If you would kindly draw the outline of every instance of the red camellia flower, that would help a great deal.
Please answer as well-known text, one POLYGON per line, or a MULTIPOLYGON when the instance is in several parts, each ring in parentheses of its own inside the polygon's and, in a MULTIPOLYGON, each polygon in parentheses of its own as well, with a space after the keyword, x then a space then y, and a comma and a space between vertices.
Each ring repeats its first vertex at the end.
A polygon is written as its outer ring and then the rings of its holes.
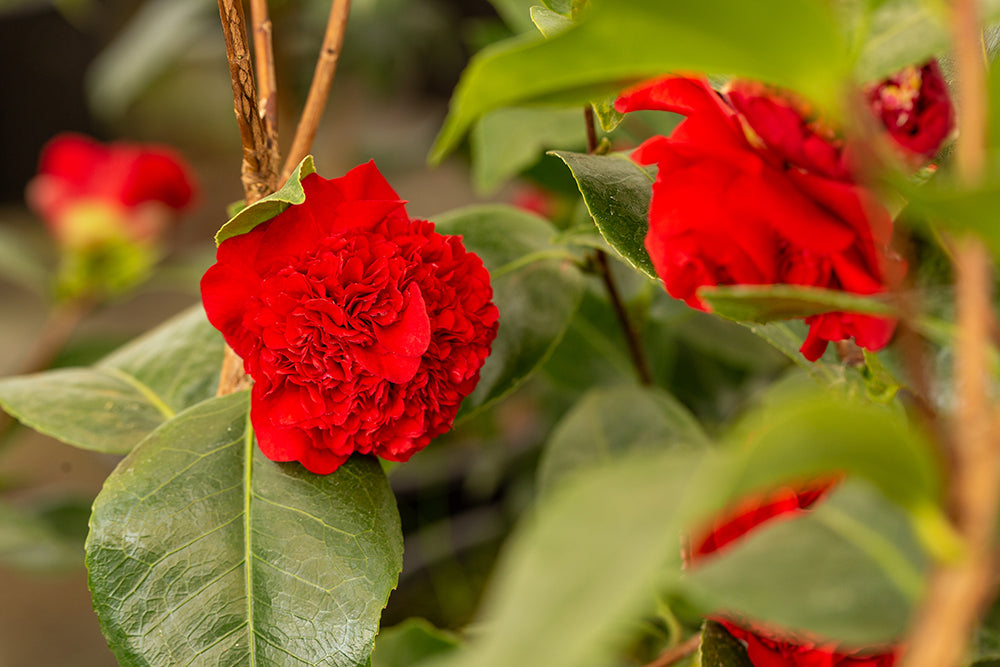
POLYGON ((895 143, 919 159, 929 159, 935 154, 954 127, 955 113, 944 78, 936 61, 932 60, 921 66, 910 66, 867 90, 867 99, 872 110, 880 120, 895 143))
POLYGON ((220 330, 253 379, 251 418, 261 451, 273 461, 299 461, 310 471, 322 474, 333 472, 354 452, 374 454, 393 461, 404 461, 450 428, 461 400, 474 389, 498 327, 498 309, 493 305, 489 276, 479 257, 466 251, 459 237, 437 234, 432 222, 410 219, 401 200, 371 162, 329 181, 312 173, 301 181, 307 199, 245 233, 221 242, 216 261, 202 279, 202 296, 210 322, 220 330))
MULTIPOLYGON (((865 188, 826 174, 841 169, 836 147, 824 148, 822 136, 796 121, 795 133, 783 135, 777 150, 764 143, 758 134, 746 131, 750 123, 725 96, 715 91, 704 80, 668 76, 630 89, 615 104, 620 113, 644 109, 672 111, 686 116, 669 137, 657 136, 645 142, 631 156, 640 163, 658 165, 658 174, 653 187, 646 247, 668 293, 696 308, 708 310, 696 293, 699 286, 785 284, 819 287, 866 295, 885 292, 887 279, 898 279, 903 266, 889 251, 892 223, 885 208, 865 188), (787 156, 800 155, 803 162, 825 165, 823 171, 812 171, 792 165, 787 156)), ((829 342, 852 338, 861 346, 875 351, 887 344, 894 327, 893 320, 849 313, 829 313, 805 318, 810 331, 801 351, 810 361, 820 358, 829 342)), ((786 115, 791 107, 756 107, 754 128, 770 113, 786 115)))
MULTIPOLYGON (((754 625, 746 620, 719 617, 713 619, 720 623, 735 637, 746 643, 749 660, 756 667, 891 667, 896 663, 897 652, 887 648, 851 651, 832 643, 818 642, 754 625)), ((693 567, 701 560, 726 547, 765 522, 793 517, 805 511, 824 496, 831 486, 831 482, 820 482, 795 489, 785 488, 761 497, 748 499, 717 520, 701 535, 692 540, 686 560, 693 567)))
POLYGON ((195 193, 195 185, 190 170, 181 157, 167 147, 119 142, 105 145, 78 134, 62 134, 52 139, 42 150, 38 174, 28 186, 27 201, 43 219, 60 242, 71 247, 85 246, 115 237, 136 241, 154 241, 176 213, 189 205, 195 193))

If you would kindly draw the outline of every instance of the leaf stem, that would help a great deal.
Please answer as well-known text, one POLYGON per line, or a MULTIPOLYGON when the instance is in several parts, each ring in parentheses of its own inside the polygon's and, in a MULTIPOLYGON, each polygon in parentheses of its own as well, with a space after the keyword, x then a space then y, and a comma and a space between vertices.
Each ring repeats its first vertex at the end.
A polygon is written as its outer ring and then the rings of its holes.
POLYGON ((652 374, 638 334, 628 314, 620 295, 609 265, 607 254, 601 250, 596 250, 595 256, 598 272, 604 283, 626 339, 631 358, 640 383, 644 386, 649 386, 653 384, 652 374))
POLYGON ((350 0, 333 0, 324 38, 305 106, 296 130, 293 142, 281 173, 281 181, 286 180, 291 174, 295 167, 310 151, 327 102, 339 59, 350 8, 350 0))
MULTIPOLYGON (((966 545, 961 559, 940 565, 932 576, 928 593, 910 634, 904 667, 953 667, 961 663, 981 611, 993 595, 994 534, 1000 491, 999 443, 995 437, 997 410, 990 402, 988 384, 988 348, 993 317, 991 302, 992 278, 988 253, 980 240, 970 237, 955 242, 956 302, 958 331, 955 343, 955 374, 959 395, 950 435, 953 465, 947 482, 954 522, 966 545)), ((980 24, 975 0, 954 0, 952 4, 952 38, 956 59, 960 132, 956 153, 956 165, 960 181, 971 187, 981 179, 986 157, 986 79, 980 44, 980 24)))
POLYGON ((668 667, 687 657, 697 651, 701 643, 701 633, 692 636, 680 644, 669 648, 664 651, 655 659, 644 667, 668 667))
MULTIPOLYGON (((611 272, 606 251, 597 248, 594 252, 594 264, 604 284, 626 339, 631 359, 640 383, 644 386, 651 386, 653 382, 649 365, 637 331, 629 316, 613 276, 611 272)), ((588 104, 584 108, 584 116, 587 132, 588 154, 594 154, 598 147, 598 141, 594 114, 592 106, 588 104)))

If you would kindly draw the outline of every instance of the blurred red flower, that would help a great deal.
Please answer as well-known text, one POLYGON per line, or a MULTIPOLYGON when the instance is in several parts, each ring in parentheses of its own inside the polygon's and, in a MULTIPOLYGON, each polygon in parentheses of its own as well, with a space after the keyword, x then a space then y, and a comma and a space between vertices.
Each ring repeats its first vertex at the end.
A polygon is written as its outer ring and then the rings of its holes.
POLYGON ((251 418, 261 451, 273 461, 299 461, 312 473, 332 473, 354 452, 375 454, 392 461, 405 461, 452 425, 461 400, 472 391, 497 331, 498 318, 488 274, 479 257, 465 250, 460 237, 437 234, 432 222, 409 218, 402 202, 372 162, 357 167, 340 178, 326 180, 312 173, 301 181, 307 199, 245 233, 221 242, 216 261, 202 279, 202 296, 209 320, 221 331, 253 379, 251 418))
MULTIPOLYGON (((831 642, 818 642, 774 629, 762 627, 745 618, 714 617, 730 634, 746 643, 750 662, 756 667, 893 667, 897 657, 896 651, 887 648, 850 650, 831 642)), ((690 566, 727 547, 759 526, 767 522, 800 515, 821 499, 831 487, 832 482, 818 482, 795 489, 784 488, 760 497, 748 498, 717 519, 700 534, 691 540, 686 560, 690 566)))
POLYGON ((952 131, 955 123, 955 111, 944 78, 936 61, 932 60, 924 64, 909 66, 868 89, 866 93, 871 110, 879 119, 892 140, 916 159, 925 161, 933 157, 952 131))
MULTIPOLYGON (((792 134, 782 135, 781 150, 773 150, 748 129, 749 123, 725 96, 713 90, 705 80, 666 76, 626 91, 615 104, 620 113, 644 109, 672 111, 687 116, 668 137, 656 136, 645 142, 631 155, 637 162, 659 166, 651 200, 646 248, 669 294, 701 310, 709 309, 696 293, 700 286, 786 284, 818 287, 866 295, 884 292, 888 281, 900 278, 904 265, 888 250, 893 227, 888 212, 868 191, 856 184, 790 165, 786 156, 797 151, 804 160, 824 164, 830 171, 839 169, 839 157, 825 145, 822 137, 795 121, 792 134)), ((829 342, 852 338, 861 346, 875 351, 888 343, 896 323, 890 319, 836 312, 808 317, 809 333, 800 351, 810 360, 819 359, 829 342)), ((780 113, 787 123, 788 107, 754 107, 763 114, 780 113)))
POLYGON ((44 220, 55 237, 63 244, 72 247, 85 247, 112 238, 123 238, 132 241, 155 241, 178 212, 186 208, 195 196, 196 185, 190 169, 179 155, 165 146, 136 144, 121 142, 102 144, 82 135, 62 134, 50 140, 41 152, 38 175, 28 184, 27 202, 44 220))

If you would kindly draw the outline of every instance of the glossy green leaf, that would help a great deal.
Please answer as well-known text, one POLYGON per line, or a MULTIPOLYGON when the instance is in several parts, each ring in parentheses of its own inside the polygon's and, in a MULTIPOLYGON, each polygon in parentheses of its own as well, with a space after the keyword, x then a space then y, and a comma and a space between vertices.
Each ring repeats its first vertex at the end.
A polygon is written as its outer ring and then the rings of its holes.
POLYGON ((301 204, 305 201, 305 195, 301 183, 302 179, 316 171, 314 165, 312 156, 308 155, 298 165, 283 187, 273 193, 242 209, 220 228, 215 237, 216 245, 220 244, 228 238, 247 233, 258 225, 278 215, 291 206, 301 204))
POLYGON ((833 637, 855 646, 885 645, 904 636, 911 615, 922 594, 928 563, 903 513, 869 487, 848 483, 806 515, 760 526, 740 542, 686 570, 681 587, 691 599, 697 599, 704 607, 721 609, 779 627, 807 629, 822 636, 833 637))
MULTIPOLYGON (((855 68, 858 79, 863 82, 878 80, 897 71, 906 65, 923 62, 932 56, 944 53, 948 50, 950 41, 946 5, 917 0, 890 0, 879 4, 868 18, 867 29, 855 68)), ((983 21, 989 23, 1000 19, 1000 0, 985 0, 979 4, 983 21)))
POLYGON ((480 256, 490 273, 494 297, 500 316, 498 334, 489 357, 482 369, 480 381, 473 393, 462 403, 461 415, 495 400, 513 390, 541 365, 561 339, 578 306, 583 288, 583 279, 568 248, 554 244, 555 228, 542 218, 509 206, 487 205, 460 209, 435 218, 439 233, 461 235, 466 248, 480 256))
POLYGON ((221 336, 208 322, 200 304, 179 315, 113 353, 92 367, 58 369, 31 375, 0 379, 0 405, 27 426, 74 446, 109 453, 125 454, 158 426, 185 408, 214 396, 225 347, 221 336))
POLYGON ((674 71, 691 71, 744 76, 790 87, 826 106, 833 106, 848 68, 847 52, 830 13, 822 4, 805 0, 766 0, 750 3, 734 0, 707 0, 696 3, 672 3, 666 8, 660 0, 594 0, 590 11, 582 12, 578 24, 548 40, 519 38, 497 44, 477 54, 466 69, 452 99, 450 113, 429 158, 436 163, 457 145, 472 124, 485 113, 500 107, 557 99, 566 104, 582 104, 609 92, 626 82, 674 71))
POLYGON ((828 386, 842 382, 844 377, 842 368, 832 366, 821 361, 813 362, 808 361, 802 354, 800 350, 806 335, 795 330, 805 328, 801 322, 774 322, 763 324, 748 322, 740 322, 740 324, 778 350, 822 385, 828 386))
MULTIPOLYGON (((785 587, 784 597, 799 594, 797 627, 842 638, 888 641, 914 604, 923 563, 910 526, 919 527, 914 514, 902 514, 882 498, 892 498, 911 508, 934 506, 940 488, 933 457, 918 435, 902 430, 901 420, 885 409, 835 401, 819 391, 761 416, 760 423, 775 424, 774 430, 748 442, 745 435, 717 451, 679 448, 663 453, 644 452, 583 471, 548 493, 511 539, 484 604, 482 632, 457 657, 444 663, 450 667, 564 667, 608 664, 616 643, 626 641, 628 625, 649 611, 654 590, 685 592, 707 613, 731 601, 723 588, 701 580, 681 579, 680 532, 691 525, 699 525, 745 496, 820 473, 844 472, 866 478, 883 491, 883 496, 867 492, 842 496, 839 515, 824 514, 820 530, 797 530, 783 544, 808 557, 804 560, 777 559, 789 582, 805 582, 823 595, 802 594, 805 583, 785 587), (844 595, 855 601, 863 584, 872 609, 900 612, 901 617, 872 624, 834 594, 841 585, 851 587, 844 595), (866 569, 856 584, 843 579, 853 564, 866 569), (814 419, 824 404, 832 406, 829 421, 814 419), (827 549, 838 558, 818 564, 827 549)), ((731 598, 746 604, 754 591, 752 569, 740 569, 745 583, 731 598)), ((754 608, 770 616, 774 609, 754 608)))
POLYGON ((553 429, 539 466, 538 485, 541 491, 548 492, 565 479, 585 469, 606 464, 627 454, 646 451, 659 452, 678 446, 703 447, 709 442, 702 428, 686 408, 670 395, 660 389, 629 385, 595 389, 584 395, 553 429))
POLYGON ((657 279, 656 271, 643 244, 648 230, 648 212, 653 179, 649 172, 633 162, 626 156, 619 154, 602 156, 560 151, 552 152, 565 162, 573 174, 588 209, 603 237, 630 265, 653 279, 657 279))
POLYGON ((701 667, 754 667, 748 658, 746 648, 740 641, 736 639, 720 624, 713 621, 706 621, 701 634, 702 638, 700 647, 701 667))
POLYGON ((713 313, 733 320, 765 323, 777 320, 801 318, 828 312, 849 312, 876 315, 892 315, 894 310, 884 297, 860 295, 834 290, 788 285, 736 285, 732 286, 702 287, 698 291, 698 295, 711 306, 713 313))
POLYGON ((281 464, 267 460, 255 445, 248 418, 249 396, 246 392, 208 400, 178 415, 147 438, 112 473, 95 502, 87 548, 87 563, 94 606, 109 644, 122 666, 173 666, 187 664, 357 666, 367 664, 381 612, 401 570, 402 540, 398 512, 384 473, 374 459, 356 456, 330 476, 313 475, 295 463, 281 464))
POLYGON ((453 651, 459 646, 459 641, 453 634, 436 628, 426 620, 419 618, 411 618, 395 626, 383 629, 376 638, 375 649, 371 657, 371 667, 410 667, 428 658, 444 656, 453 651))
POLYGON ((671 520, 692 483, 696 460, 653 455, 621 460, 588 471, 558 486, 513 536, 494 573, 494 587, 486 596, 482 618, 484 631, 470 640, 467 648, 443 664, 449 667, 574 667, 612 664, 613 642, 632 619, 641 615, 652 604, 653 590, 671 561, 675 570, 680 562, 679 538, 671 520))
POLYGON ((925 437, 908 423, 903 415, 886 407, 850 400, 818 387, 812 392, 799 390, 797 395, 750 416, 733 438, 731 456, 718 474, 728 478, 720 485, 730 488, 733 498, 758 492, 780 479, 786 481, 817 476, 830 471, 851 471, 875 483, 888 498, 911 510, 937 503, 942 494, 941 479, 932 447, 925 437))
POLYGON ((510 108, 495 111, 485 115, 473 130, 472 137, 473 178, 477 189, 485 193, 492 192, 505 182, 541 159, 545 150, 555 148, 583 148, 586 144, 586 131, 583 112, 581 108, 557 110, 534 108, 510 108))

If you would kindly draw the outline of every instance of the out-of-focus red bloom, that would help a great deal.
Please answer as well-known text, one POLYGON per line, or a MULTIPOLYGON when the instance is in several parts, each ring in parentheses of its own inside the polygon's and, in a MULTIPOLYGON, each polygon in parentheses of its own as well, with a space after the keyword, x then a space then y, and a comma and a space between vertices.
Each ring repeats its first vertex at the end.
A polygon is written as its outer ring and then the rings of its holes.
POLYGON ((87 247, 111 237, 143 242, 155 240, 174 217, 191 203, 196 187, 191 171, 180 156, 167 147, 119 142, 104 145, 79 134, 61 134, 50 140, 41 153, 38 174, 28 186, 27 199, 32 208, 42 217, 55 237, 63 244, 72 247, 87 247))
POLYGON ((498 327, 498 309, 493 305, 489 275, 478 256, 465 250, 460 237, 438 235, 432 222, 409 218, 403 202, 370 162, 330 181, 313 174, 301 180, 306 199, 244 234, 222 241, 215 263, 202 278, 202 297, 209 320, 221 331, 254 380, 251 398, 251 419, 261 451, 273 461, 298 461, 315 474, 333 473, 352 453, 375 454, 392 461, 404 461, 451 427, 460 403, 475 387, 498 327))
MULTIPOLYGON (((735 637, 746 643, 749 658, 754 667, 893 667, 897 658, 897 652, 888 648, 850 650, 830 642, 819 642, 770 628, 761 627, 744 618, 717 617, 712 619, 720 623, 735 637)), ((747 499, 715 521, 692 539, 686 561, 692 566, 714 553, 727 547, 759 526, 769 521, 791 518, 801 514, 822 498, 831 487, 831 482, 820 482, 796 489, 784 488, 761 497, 747 499)))
POLYGON ((870 108, 885 128, 890 138, 899 146, 919 160, 927 161, 935 154, 953 130, 955 119, 955 112, 944 78, 936 61, 932 60, 922 65, 909 66, 868 89, 866 93, 870 108))
MULTIPOLYGON (((790 127, 775 150, 747 130, 749 122, 725 96, 713 90, 705 80, 665 76, 626 91, 615 104, 620 113, 644 109, 672 111, 686 116, 669 137, 657 136, 645 142, 631 155, 638 163, 658 165, 658 174, 653 187, 646 247, 668 293, 698 309, 708 309, 696 293, 700 286, 787 284, 826 288, 865 295, 885 292, 887 281, 897 279, 904 269, 888 249, 893 227, 888 212, 867 190, 855 184, 789 164, 792 153, 836 173, 841 167, 835 151, 826 150, 823 138, 802 122, 788 123, 790 109, 771 102, 755 110, 755 127, 772 127, 763 121, 770 112, 786 120, 774 123, 773 128, 790 127)), ((875 351, 888 343, 895 325, 893 320, 849 313, 829 313, 805 318, 810 331, 801 351, 810 361, 820 358, 829 342, 852 338, 861 346, 875 351)))

